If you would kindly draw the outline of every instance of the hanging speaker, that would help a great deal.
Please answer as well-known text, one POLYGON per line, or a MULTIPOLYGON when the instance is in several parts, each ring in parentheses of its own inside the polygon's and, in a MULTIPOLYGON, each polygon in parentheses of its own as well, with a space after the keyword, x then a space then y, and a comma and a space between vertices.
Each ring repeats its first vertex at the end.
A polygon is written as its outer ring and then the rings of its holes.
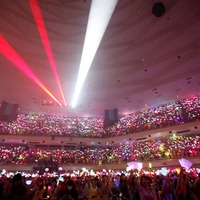
POLYGON ((113 126, 118 120, 118 109, 116 108, 117 109, 105 110, 104 123, 104 128, 106 128, 110 126, 113 126))
POLYGON ((160 17, 165 13, 165 5, 161 2, 157 2, 156 4, 155 2, 152 8, 152 13, 155 15, 153 16, 160 17))
POLYGON ((0 111, 0 121, 11 122, 15 120, 16 120, 18 112, 18 108, 19 106, 18 104, 14 104, 3 101, 1 104, 0 111))

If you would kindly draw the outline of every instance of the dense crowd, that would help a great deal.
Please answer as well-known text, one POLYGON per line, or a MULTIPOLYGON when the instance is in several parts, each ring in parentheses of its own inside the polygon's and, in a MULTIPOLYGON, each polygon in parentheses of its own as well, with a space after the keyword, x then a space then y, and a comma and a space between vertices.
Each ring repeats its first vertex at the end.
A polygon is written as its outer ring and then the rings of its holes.
POLYGON ((178 102, 169 103, 165 105, 152 108, 143 110, 120 118, 119 122, 109 129, 110 131, 109 132, 114 134, 115 135, 119 135, 129 133, 131 133, 160 128, 166 127, 174 125, 178 125, 193 121, 197 121, 200 120, 200 97, 195 97, 187 99, 176 101, 178 102))
POLYGON ((179 199, 184 200, 196 200, 200 199, 200 174, 196 173, 193 171, 187 171, 182 167, 179 172, 174 170, 165 175, 159 174, 145 174, 141 172, 137 173, 133 170, 128 173, 104 173, 91 175, 85 174, 74 176, 70 175, 66 176, 65 175, 52 177, 48 176, 32 177, 33 176, 26 177, 19 173, 15 174, 11 179, 3 175, 0 179, 0 200, 43 200, 41 199, 57 200, 123 200, 175 200, 179 199))
MULTIPOLYGON (((57 200, 87 199, 88 200, 119 200, 123 199, 132 200, 170 200, 183 199, 196 200, 200 199, 200 177, 196 174, 189 173, 181 169, 180 174, 176 172, 168 172, 168 175, 146 175, 132 172, 128 175, 123 173, 119 174, 103 174, 92 176, 85 173, 74 176, 52 177, 48 177, 42 176, 45 172, 52 173, 59 170, 59 164, 87 164, 91 165, 108 164, 136 161, 146 161, 162 159, 165 161, 169 159, 178 158, 185 158, 200 155, 200 137, 198 134, 194 136, 180 136, 174 135, 168 138, 158 138, 142 142, 131 140, 124 144, 117 146, 112 145, 92 147, 88 147, 81 144, 74 149, 68 149, 63 146, 57 149, 32 148, 28 145, 24 144, 6 144, 2 143, 0 146, 0 164, 34 164, 34 169, 38 172, 38 177, 23 177, 20 173, 11 178, 7 177, 2 173, 0 175, 0 200, 40 200, 44 199, 57 200)), ((147 109, 124 116, 120 117, 118 122, 111 127, 105 128, 103 122, 103 118, 98 117, 94 118, 45 115, 37 115, 19 114, 17 120, 11 123, 0 122, 0 134, 24 135, 63 136, 96 137, 108 137, 130 133, 176 125, 200 120, 200 97, 193 97, 165 105, 147 109)))
POLYGON ((165 138, 159 139, 143 142, 138 142, 130 141, 125 144, 121 144, 120 146, 108 146, 88 147, 80 146, 73 150, 72 149, 68 150, 63 148, 49 150, 43 149, 32 149, 27 145, 0 145, 0 164, 6 164, 10 163, 17 164, 28 163, 43 164, 47 163, 53 165, 53 163, 62 164, 79 164, 105 164, 118 163, 132 161, 141 161, 161 159, 166 159, 164 160, 175 158, 185 157, 200 156, 200 136, 173 136, 170 138, 165 138))
POLYGON ((112 136, 138 132, 146 130, 154 129, 174 125, 178 125, 189 122, 196 121, 200 120, 200 97, 197 96, 160 106, 152 108, 145 109, 141 111, 127 115, 119 117, 119 121, 112 126, 105 128, 104 125, 104 121, 103 117, 74 117, 59 115, 47 115, 25 114, 19 114, 16 121, 12 122, 13 123, 0 122, 0 134, 36 135, 59 136, 67 136, 90 137, 108 137, 112 136))

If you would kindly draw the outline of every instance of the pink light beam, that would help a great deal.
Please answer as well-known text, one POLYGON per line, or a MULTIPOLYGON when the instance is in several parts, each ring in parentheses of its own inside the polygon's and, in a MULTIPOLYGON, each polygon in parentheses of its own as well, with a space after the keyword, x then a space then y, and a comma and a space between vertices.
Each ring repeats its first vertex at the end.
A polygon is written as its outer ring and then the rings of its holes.
POLYGON ((44 20, 43 20, 39 5, 38 0, 29 0, 29 3, 35 20, 39 33, 45 49, 46 53, 52 69, 54 75, 60 91, 65 106, 67 105, 63 92, 60 82, 60 80, 58 74, 56 65, 49 41, 47 32, 44 24, 44 20))
POLYGON ((61 106, 63 106, 62 105, 56 98, 44 85, 37 77, 34 73, 30 68, 20 56, 11 46, 1 34, 0 36, 0 52, 12 63, 27 76, 31 79, 41 88, 56 102, 61 106))

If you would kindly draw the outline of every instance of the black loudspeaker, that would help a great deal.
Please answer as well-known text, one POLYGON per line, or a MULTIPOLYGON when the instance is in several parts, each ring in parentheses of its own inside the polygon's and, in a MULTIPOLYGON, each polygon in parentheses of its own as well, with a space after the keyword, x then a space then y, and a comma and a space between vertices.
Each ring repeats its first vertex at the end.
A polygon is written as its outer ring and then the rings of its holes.
POLYGON ((112 126, 117 122, 118 122, 118 109, 112 109, 110 110, 105 110, 104 123, 104 128, 106 128, 112 126))
POLYGON ((19 105, 17 104, 12 104, 4 101, 1 103, 0 112, 0 121, 11 122, 16 120, 18 112, 19 105))
POLYGON ((165 12, 165 5, 161 2, 157 2, 156 4, 155 2, 152 8, 152 13, 157 17, 161 17, 165 12))

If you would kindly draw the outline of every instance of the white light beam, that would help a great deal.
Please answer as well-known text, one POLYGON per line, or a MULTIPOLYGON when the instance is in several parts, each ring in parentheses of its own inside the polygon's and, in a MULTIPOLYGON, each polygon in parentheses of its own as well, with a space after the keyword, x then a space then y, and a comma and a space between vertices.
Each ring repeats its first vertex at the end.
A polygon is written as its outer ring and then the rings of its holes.
POLYGON ((76 105, 83 85, 95 55, 102 39, 109 22, 112 15, 117 4, 118 0, 92 0, 87 27, 85 39, 81 59, 78 76, 75 91, 73 98, 73 100, 71 106, 74 108, 76 105))

